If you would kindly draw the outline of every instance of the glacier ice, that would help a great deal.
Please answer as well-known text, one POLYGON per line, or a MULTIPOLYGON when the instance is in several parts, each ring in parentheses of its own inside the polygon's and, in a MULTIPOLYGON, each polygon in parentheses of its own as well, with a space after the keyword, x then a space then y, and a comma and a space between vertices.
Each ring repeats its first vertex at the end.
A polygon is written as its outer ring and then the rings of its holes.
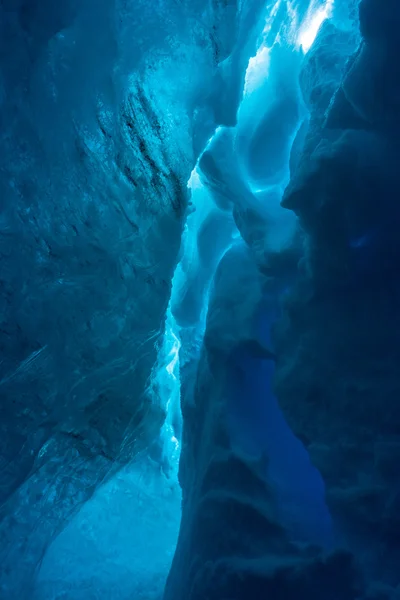
POLYGON ((260 19, 261 3, 245 2, 236 11, 234 3, 161 2, 151 8, 148 2, 104 1, 66 2, 59 6, 49 2, 6 1, 1 4, 1 41, 4 66, 1 83, 2 155, 7 157, 1 175, 2 331, 3 357, 0 378, 7 413, 2 421, 1 540, 2 596, 29 596, 34 574, 49 544, 96 489, 126 464, 153 444, 165 420, 165 405, 153 401, 152 387, 148 384, 165 328, 165 320, 188 202, 187 181, 195 165, 198 149, 216 128, 219 98, 216 89, 225 90, 233 111, 244 74, 241 39, 260 19), (236 65, 232 79, 228 68, 231 54, 236 65))
POLYGON ((140 598, 151 600, 164 600, 298 598, 344 600, 395 600, 399 595, 399 495, 397 472, 399 454, 398 365, 398 225, 398 37, 400 13, 395 0, 162 0, 67 0, 60 5, 49 0, 4 0, 0 7, 2 62, 0 86, 2 168, 0 174, 1 328, 0 388, 2 412, 0 446, 0 596, 6 600, 71 598, 140 598))

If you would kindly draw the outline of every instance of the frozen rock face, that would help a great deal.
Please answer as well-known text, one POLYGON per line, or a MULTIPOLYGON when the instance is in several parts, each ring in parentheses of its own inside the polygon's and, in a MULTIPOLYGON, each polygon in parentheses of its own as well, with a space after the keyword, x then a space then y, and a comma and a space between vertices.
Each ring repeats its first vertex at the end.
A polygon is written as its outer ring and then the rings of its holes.
POLYGON ((0 452, 1 523, 0 528, 1 598, 29 598, 34 571, 51 540, 95 489, 157 436, 164 419, 165 407, 147 392, 148 379, 156 358, 156 346, 163 328, 188 200, 187 182, 200 150, 223 117, 222 107, 229 106, 227 122, 233 123, 244 78, 244 55, 251 53, 263 2, 139 1, 112 0, 71 2, 7 0, 0 7, 2 66, 0 86, 2 171, 0 175, 1 319, 0 336, 2 348, 0 386, 2 408, 0 452))
POLYGON ((327 487, 327 500, 342 543, 356 553, 369 582, 368 598, 397 598, 399 583, 399 511, 400 493, 398 477, 400 438, 400 395, 398 327, 400 317, 398 276, 400 253, 398 230, 400 222, 397 195, 399 184, 399 86, 398 61, 400 14, 398 3, 363 0, 360 4, 360 27, 363 41, 347 66, 342 82, 332 99, 319 129, 311 127, 298 168, 286 192, 283 204, 298 215, 306 234, 305 255, 299 270, 299 281, 286 305, 285 313, 276 332, 277 364, 276 390, 289 424, 306 445, 312 460, 322 474, 327 487))

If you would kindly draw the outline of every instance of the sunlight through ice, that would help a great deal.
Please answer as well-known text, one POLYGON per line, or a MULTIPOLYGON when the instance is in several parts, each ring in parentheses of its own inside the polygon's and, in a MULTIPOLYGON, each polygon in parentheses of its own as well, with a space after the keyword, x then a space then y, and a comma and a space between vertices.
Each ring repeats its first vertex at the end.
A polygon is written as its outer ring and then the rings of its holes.
POLYGON ((321 7, 314 11, 315 2, 311 3, 304 25, 302 25, 298 41, 304 52, 306 54, 313 44, 319 29, 323 22, 331 16, 334 4, 334 0, 327 0, 324 6, 321 7))
POLYGON ((175 367, 178 362, 179 358, 179 352, 181 344, 180 341, 171 328, 169 334, 173 341, 172 348, 169 354, 172 358, 166 367, 167 372, 172 376, 175 381, 177 378, 175 374, 175 367))
POLYGON ((254 91, 264 82, 268 75, 270 60, 270 52, 271 48, 266 45, 265 41, 272 27, 275 18, 283 0, 277 0, 268 15, 266 20, 262 35, 264 39, 260 46, 259 46, 255 56, 251 57, 248 64, 245 77, 244 96, 248 95, 254 91))

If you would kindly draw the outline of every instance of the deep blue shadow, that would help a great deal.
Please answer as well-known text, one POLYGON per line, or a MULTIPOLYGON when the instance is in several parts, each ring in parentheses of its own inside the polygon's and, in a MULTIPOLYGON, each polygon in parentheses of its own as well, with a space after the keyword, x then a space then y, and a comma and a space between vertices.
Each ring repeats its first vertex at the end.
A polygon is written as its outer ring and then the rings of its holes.
POLYGON ((264 458, 267 478, 274 486, 279 515, 293 541, 317 544, 329 549, 333 543, 333 535, 331 518, 325 500, 325 489, 321 475, 311 463, 305 447, 289 428, 272 390, 272 384, 275 367, 274 358, 261 358, 262 348, 271 348, 270 332, 272 324, 276 317, 275 308, 262 312, 258 325, 259 338, 262 343, 257 351, 257 344, 244 343, 237 347, 231 360, 228 373, 230 418, 234 440, 242 449, 253 456, 264 458))

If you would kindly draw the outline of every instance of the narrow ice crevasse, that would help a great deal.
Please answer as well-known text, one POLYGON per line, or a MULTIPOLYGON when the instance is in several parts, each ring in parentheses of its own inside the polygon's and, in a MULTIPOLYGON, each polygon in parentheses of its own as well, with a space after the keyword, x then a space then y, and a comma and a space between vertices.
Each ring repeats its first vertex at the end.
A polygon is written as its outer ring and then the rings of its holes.
MULTIPOLYGON (((195 256, 195 248, 200 226, 208 216, 212 206, 205 198, 207 194, 199 174, 198 165, 202 155, 207 151, 224 128, 218 127, 207 143, 188 182, 194 214, 188 216, 182 240, 182 257, 175 270, 172 284, 171 297, 167 312, 166 325, 162 354, 171 358, 166 367, 161 365, 154 371, 153 378, 159 381, 161 398, 166 398, 166 420, 161 432, 164 448, 164 454, 176 473, 179 459, 179 431, 181 427, 179 355, 181 347, 180 328, 174 316, 172 307, 178 304, 187 269, 183 264, 196 262, 195 256), (165 369, 169 378, 165 374, 165 369)), ((239 122, 236 129, 240 129, 240 113, 246 110, 246 100, 267 80, 269 67, 271 49, 279 35, 280 28, 271 42, 267 42, 272 30, 276 25, 276 20, 284 0, 277 0, 268 13, 261 36, 262 40, 255 56, 250 58, 246 71, 242 102, 239 108, 239 122)), ((281 23, 281 27, 288 29, 287 37, 296 47, 301 47, 304 53, 309 51, 323 22, 332 15, 334 0, 326 0, 322 6, 320 0, 311 0, 304 19, 299 24, 296 10, 291 8, 291 2, 287 2, 291 23, 281 23)), ((293 230, 291 224, 285 224, 285 216, 290 219, 292 215, 277 206, 275 210, 276 228, 283 227, 283 238, 291 236, 293 230)), ((205 287, 200 320, 197 326, 197 343, 200 344, 204 332, 208 301, 207 286, 205 287)), ((281 191, 286 186, 289 176, 289 168, 281 185, 281 191)), ((228 244, 220 254, 219 261, 229 248, 228 244)), ((232 239, 239 235, 238 229, 234 227, 232 239)), ((290 147, 297 132, 296 128, 290 141, 290 147)), ((213 276, 212 272, 207 275, 209 283, 213 276)), ((276 232, 277 239, 281 239, 282 233, 276 232)), ((213 266, 215 272, 218 263, 213 266)))
MULTIPOLYGON (((53 545, 52 552, 45 560, 40 578, 50 580, 55 577, 72 585, 81 578, 85 578, 91 571, 86 559, 85 569, 79 570, 80 557, 93 556, 92 570, 96 577, 103 577, 94 561, 102 562, 104 574, 103 583, 105 587, 117 579, 129 590, 133 578, 137 578, 138 588, 147 586, 150 599, 152 577, 155 599, 162 586, 162 579, 166 575, 176 542, 181 500, 177 477, 181 445, 182 414, 180 404, 181 366, 198 353, 203 339, 208 306, 208 289, 219 263, 239 234, 230 212, 215 211, 215 205, 209 191, 203 182, 200 170, 196 166, 188 183, 192 193, 193 212, 188 216, 182 242, 181 256, 173 278, 171 296, 167 312, 165 332, 151 382, 155 393, 166 409, 166 418, 161 430, 156 460, 143 456, 96 494, 74 521, 53 545), (186 292, 188 279, 192 280, 202 277, 202 284, 198 318, 185 326, 180 322, 179 313, 182 292, 186 292), (207 269, 200 265, 198 256, 200 235, 216 217, 216 232, 224 228, 224 242, 217 250, 207 269), (145 547, 145 539, 160 531, 164 532, 142 557, 137 557, 137 548, 145 547), (115 548, 117 543, 121 557, 110 556, 99 547, 99 539, 103 547, 115 548), (108 523, 103 513, 105 504, 114 515, 108 523), (125 531, 136 531, 137 541, 133 545, 125 531), (132 507, 139 507, 143 518, 136 518, 132 507), (161 553, 150 567, 151 554, 161 553), (81 543, 82 553, 72 551, 81 543), (161 473, 155 472, 157 464, 161 464, 161 473), (98 527, 95 540, 92 532, 98 527), (144 576, 138 580, 138 572, 144 576)), ((249 61, 243 98, 239 111, 237 130, 242 126, 248 100, 249 106, 267 79, 271 48, 275 39, 270 39, 282 0, 278 0, 273 7, 266 22, 257 54, 249 61)), ((321 8, 311 9, 312 3, 300 27, 294 14, 291 24, 283 24, 291 33, 292 47, 302 47, 304 52, 310 48, 323 19, 328 17, 329 11, 323 13, 321 8)), ((204 152, 210 149, 227 128, 218 128, 205 147, 204 152)), ((279 201, 274 210, 278 218, 282 213, 289 218, 291 214, 279 208, 279 201)), ((277 247, 281 242, 281 235, 276 231, 277 247)), ((284 237, 290 236, 291 227, 290 223, 284 237)))
MULTIPOLYGON (((182 419, 180 403, 180 388, 179 355, 182 347, 181 336, 182 326, 178 325, 173 313, 180 300, 189 271, 198 269, 196 244, 200 228, 209 215, 213 207, 203 183, 199 163, 203 154, 210 148, 225 128, 218 127, 207 143, 188 182, 188 187, 191 191, 192 213, 188 216, 182 239, 181 259, 175 270, 172 286, 171 297, 167 312, 165 336, 161 352, 163 357, 153 373, 153 380, 158 382, 160 398, 164 398, 167 416, 161 432, 164 457, 173 472, 177 474, 180 451, 180 433, 182 425, 182 419)), ((268 79, 272 47, 283 33, 295 48, 301 48, 305 54, 309 51, 323 22, 332 15, 334 0, 326 0, 322 6, 320 0, 311 0, 304 18, 299 22, 298 14, 288 0, 287 9, 291 22, 276 23, 280 9, 285 0, 277 0, 268 13, 256 55, 250 58, 246 72, 242 101, 238 111, 239 119, 236 129, 240 130, 241 123, 240 116, 251 108, 252 98, 268 79), (275 27, 276 33, 271 41, 270 34, 275 27)), ((293 233, 293 215, 282 209, 278 204, 289 177, 288 167, 277 198, 278 203, 274 208, 270 207, 270 216, 275 223, 276 233, 271 235, 272 249, 279 247, 283 239, 289 239, 293 233)), ((224 253, 228 251, 232 241, 240 235, 234 224, 232 228, 231 241, 223 249, 213 267, 212 271, 207 274, 208 283, 203 290, 202 306, 196 327, 191 329, 191 335, 196 335, 196 344, 199 349, 204 334, 208 303, 208 288, 220 260, 224 253)), ((298 130, 296 127, 288 145, 291 146, 298 130)), ((263 189, 255 189, 254 193, 262 195, 263 189)))
MULTIPOLYGON (((189 243, 183 245, 183 256, 175 274, 182 273, 193 281, 185 290, 183 280, 179 282, 180 290, 198 300, 193 279, 202 272, 202 265, 197 260, 196 240, 201 239, 202 228, 208 217, 214 218, 213 236, 219 231, 218 215, 227 220, 241 211, 246 219, 246 210, 258 212, 270 227, 266 252, 278 252, 290 244, 295 230, 295 216, 280 206, 281 197, 290 177, 289 161, 293 142, 307 113, 300 91, 299 76, 304 56, 310 49, 324 20, 330 17, 333 3, 329 0, 325 5, 313 1, 301 18, 289 2, 285 3, 289 19, 279 21, 279 8, 284 4, 276 1, 267 20, 256 55, 249 60, 242 102, 238 111, 238 121, 235 128, 221 128, 209 142, 191 179, 194 206, 201 213, 200 217, 189 215, 187 227, 190 232, 189 243), (252 141, 252 132, 256 132, 265 114, 265 98, 271 103, 271 112, 265 116, 275 125, 274 111, 283 107, 283 120, 287 115, 292 119, 282 127, 282 144, 280 162, 267 181, 259 180, 245 163, 246 135, 252 141), (215 206, 208 204, 210 195, 214 199, 215 206)), ((255 402, 270 404, 262 410, 264 418, 267 413, 279 434, 257 423, 259 440, 268 436, 263 449, 273 455, 270 470, 271 480, 275 483, 282 521, 297 540, 331 546, 331 527, 330 516, 324 500, 324 486, 320 475, 311 464, 306 450, 290 430, 274 399, 270 397, 271 373, 259 368, 251 356, 247 373, 255 379, 246 390, 242 390, 243 399, 256 398, 255 402), (303 488, 304 480, 309 488, 305 493, 303 488)), ((184 539, 191 535, 186 532, 181 538, 168 585, 167 598, 174 597, 174 592, 185 595, 179 588, 179 578, 188 567, 184 539)), ((211 281, 222 258, 234 242, 238 228, 234 222, 230 238, 207 274, 211 281)), ((246 437, 256 437, 250 426, 249 432, 236 431, 238 444, 246 437)), ((275 158, 266 148, 260 172, 275 158)), ((209 300, 204 287, 199 314, 207 310, 209 300)), ((269 304, 275 304, 281 291, 278 281, 269 304)), ((275 317, 272 313, 267 315, 267 336, 275 317)), ((196 518, 187 507, 187 526, 196 518)), ((191 353, 182 337, 181 353, 191 353)), ((237 430, 244 429, 243 418, 237 420, 237 430)), ((231 339, 223 327, 215 330, 231 339)), ((260 136, 261 144, 268 140, 268 135, 260 136)), ((193 506, 200 501, 194 492, 193 506)), ((240 417, 244 414, 249 407, 244 407, 240 417)), ((179 317, 184 322, 187 313, 179 317)), ((250 160, 258 153, 253 150, 250 160)), ((210 337, 218 335, 213 331, 210 337)), ((224 294, 222 289, 217 293, 224 294)))

